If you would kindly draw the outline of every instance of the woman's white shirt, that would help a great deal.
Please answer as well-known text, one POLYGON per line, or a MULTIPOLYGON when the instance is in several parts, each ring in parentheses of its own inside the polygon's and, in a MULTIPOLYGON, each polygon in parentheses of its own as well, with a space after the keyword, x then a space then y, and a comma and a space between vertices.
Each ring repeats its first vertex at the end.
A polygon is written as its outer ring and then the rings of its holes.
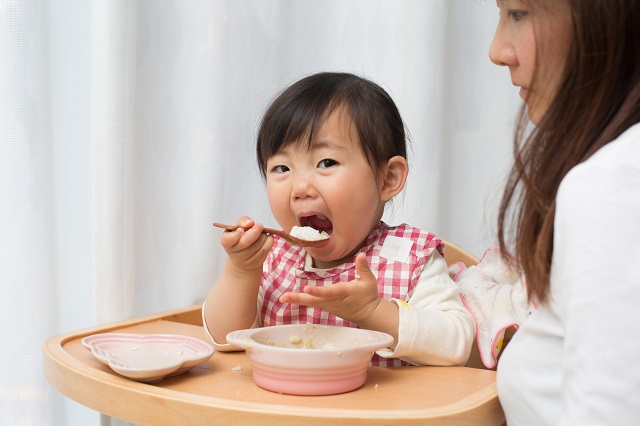
POLYGON ((571 170, 561 184, 557 196, 550 293, 548 300, 537 309, 522 326, 504 352, 498 366, 498 392, 509 426, 530 425, 638 425, 640 419, 640 124, 636 124, 584 162, 571 170))

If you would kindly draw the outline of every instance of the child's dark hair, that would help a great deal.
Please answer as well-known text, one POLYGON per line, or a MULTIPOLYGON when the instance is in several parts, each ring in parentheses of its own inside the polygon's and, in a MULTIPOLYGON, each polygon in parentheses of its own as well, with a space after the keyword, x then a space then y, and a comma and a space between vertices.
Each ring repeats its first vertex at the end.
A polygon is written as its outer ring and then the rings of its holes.
POLYGON ((266 161, 280 150, 293 143, 301 143, 306 139, 306 143, 310 146, 324 120, 337 108, 343 107, 355 125, 363 152, 373 170, 380 171, 389 159, 395 156, 407 157, 407 144, 404 124, 396 105, 386 91, 370 80, 348 73, 323 72, 308 76, 296 82, 283 91, 272 103, 265 113, 259 129, 257 141, 257 159, 261 175, 266 177, 266 161))

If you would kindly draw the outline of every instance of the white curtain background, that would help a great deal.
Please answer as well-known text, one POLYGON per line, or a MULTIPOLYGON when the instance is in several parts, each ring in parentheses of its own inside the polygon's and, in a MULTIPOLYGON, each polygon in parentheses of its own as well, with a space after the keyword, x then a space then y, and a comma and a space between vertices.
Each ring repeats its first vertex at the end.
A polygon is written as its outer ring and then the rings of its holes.
POLYGON ((487 53, 497 19, 495 3, 477 0, 0 0, 0 339, 0 424, 59 425, 107 424, 110 420, 64 397, 47 383, 42 374, 42 343, 54 335, 117 320, 202 303, 225 258, 213 221, 232 223, 244 213, 274 226, 254 157, 254 136, 263 110, 280 89, 307 74, 325 70, 354 72, 380 83, 394 98, 411 133, 410 174, 406 190, 384 215, 389 224, 405 222, 431 231, 479 256, 494 243, 495 219, 499 194, 510 162, 513 121, 519 102, 506 70, 491 65, 487 53))

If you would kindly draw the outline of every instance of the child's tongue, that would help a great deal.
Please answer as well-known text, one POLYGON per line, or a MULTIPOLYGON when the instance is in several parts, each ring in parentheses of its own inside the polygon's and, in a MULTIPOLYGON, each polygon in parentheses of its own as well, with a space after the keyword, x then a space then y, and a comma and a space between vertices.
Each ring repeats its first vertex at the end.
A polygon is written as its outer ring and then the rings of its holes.
POLYGON ((328 231, 332 229, 332 224, 330 220, 324 217, 314 216, 308 218, 308 225, 319 231, 328 231))

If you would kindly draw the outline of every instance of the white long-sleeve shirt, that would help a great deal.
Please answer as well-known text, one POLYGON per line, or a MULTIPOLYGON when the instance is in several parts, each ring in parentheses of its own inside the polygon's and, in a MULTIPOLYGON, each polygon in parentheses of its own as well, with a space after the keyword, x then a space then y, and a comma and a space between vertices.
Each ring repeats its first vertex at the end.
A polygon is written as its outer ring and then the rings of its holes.
MULTIPOLYGON (((461 301, 457 286, 449 276, 447 264, 440 254, 434 249, 425 264, 413 294, 406 304, 395 299, 399 309, 399 327, 398 342, 395 350, 386 349, 377 352, 383 357, 397 357, 416 365, 463 365, 467 360, 476 334, 472 317, 461 301)), ((205 322, 205 332, 217 351, 232 351, 241 349, 229 344, 219 344, 211 337, 205 322)), ((259 325, 259 319, 255 320, 254 327, 259 325)), ((310 259, 305 268, 310 267, 310 259)))
POLYGON ((505 350, 498 366, 498 393, 509 426, 528 425, 640 425, 640 124, 636 124, 585 162, 573 168, 562 181, 557 196, 549 301, 541 305, 521 327, 505 350))

